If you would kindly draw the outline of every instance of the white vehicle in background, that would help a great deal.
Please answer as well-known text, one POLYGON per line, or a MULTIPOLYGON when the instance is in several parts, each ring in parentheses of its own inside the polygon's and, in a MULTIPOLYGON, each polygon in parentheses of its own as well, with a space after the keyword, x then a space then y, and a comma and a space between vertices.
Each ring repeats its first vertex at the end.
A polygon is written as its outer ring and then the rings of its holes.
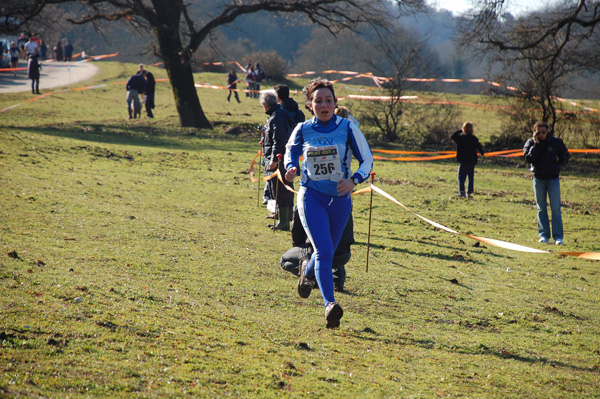
POLYGON ((10 55, 9 51, 10 45, 10 40, 6 38, 0 38, 0 51, 2 54, 2 59, 0 62, 0 69, 3 68, 10 68, 10 55))

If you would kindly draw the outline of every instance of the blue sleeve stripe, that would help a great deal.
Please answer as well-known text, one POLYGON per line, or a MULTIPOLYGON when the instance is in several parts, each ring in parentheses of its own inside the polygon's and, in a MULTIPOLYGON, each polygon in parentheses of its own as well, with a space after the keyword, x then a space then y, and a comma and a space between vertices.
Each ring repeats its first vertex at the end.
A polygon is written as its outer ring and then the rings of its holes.
POLYGON ((373 157, 368 143, 361 131, 352 124, 350 125, 351 137, 351 144, 354 155, 359 162, 360 165, 358 170, 354 173, 360 175, 360 181, 362 182, 368 179, 373 167, 373 157))
POLYGON ((286 170, 294 166, 299 168, 299 159, 302 154, 302 143, 303 139, 302 128, 302 124, 298 124, 292 133, 286 145, 286 149, 284 157, 284 165, 286 170))

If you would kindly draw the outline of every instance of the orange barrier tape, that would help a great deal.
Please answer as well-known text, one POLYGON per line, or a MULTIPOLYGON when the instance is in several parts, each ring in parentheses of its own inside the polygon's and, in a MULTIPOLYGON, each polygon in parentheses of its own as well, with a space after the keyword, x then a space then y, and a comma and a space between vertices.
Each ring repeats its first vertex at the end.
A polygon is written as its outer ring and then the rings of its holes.
POLYGON ((0 72, 11 71, 19 71, 26 70, 29 68, 25 67, 21 67, 17 68, 0 68, 0 72))
POLYGON ((491 152, 487 152, 486 151, 485 156, 500 156, 508 154, 514 154, 518 153, 522 155, 522 149, 516 149, 512 150, 506 150, 491 152))
POLYGON ((10 106, 1 110, 0 109, 0 113, 2 113, 13 108, 15 108, 23 104, 24 104, 40 99, 53 94, 55 92, 49 92, 32 98, 21 103, 10 106))
POLYGON ((574 153, 587 153, 600 154, 600 149, 570 149, 567 151, 574 153))
POLYGON ((115 57, 119 55, 118 51, 117 53, 102 55, 96 56, 92 56, 88 55, 87 58, 79 61, 76 61, 79 63, 92 61, 96 61, 101 60, 107 58, 115 57))
MULTIPOLYGON (((456 154, 456 151, 438 151, 434 152, 418 151, 413 151, 391 150, 387 150, 373 149, 370 151, 375 152, 385 153, 392 154, 410 154, 414 155, 415 154, 430 154, 434 153, 439 154, 456 154)), ((512 151, 514 150, 509 150, 512 151)))
MULTIPOLYGON (((448 154, 446 155, 416 157, 396 157, 392 158, 375 155, 372 157, 377 160, 392 161, 426 161, 435 160, 450 159, 456 156, 456 151, 423 152, 415 151, 406 151, 382 150, 372 149, 373 153, 380 152, 378 153, 399 154, 448 154)), ((511 158, 523 156, 523 149, 515 149, 513 150, 505 150, 485 153, 485 157, 490 157, 495 156, 511 158)), ((569 152, 573 153, 577 153, 600 154, 600 149, 569 149, 569 152)))
MULTIPOLYGON (((326 70, 321 72, 311 71, 307 71, 300 73, 287 74, 287 77, 300 77, 317 74, 317 73, 330 74, 352 75, 340 80, 342 81, 346 81, 357 78, 366 78, 370 79, 381 89, 381 84, 393 80, 393 78, 376 76, 371 72, 363 73, 353 71, 333 70, 326 70)), ((403 81, 424 83, 437 82, 437 81, 445 83, 460 83, 464 82, 473 83, 486 83, 495 87, 503 87, 501 83, 485 80, 487 79, 467 79, 445 78, 403 78, 403 81)), ((571 105, 578 107, 582 107, 586 112, 600 112, 598 109, 583 106, 573 101, 554 96, 552 98, 562 102, 567 102, 571 105)), ((204 63, 204 65, 222 65, 235 63, 244 72, 248 72, 236 61, 229 61, 227 62, 220 62, 204 63)), ((516 92, 520 91, 518 88, 508 85, 504 87, 508 90, 516 92)), ((334 80, 333 82, 339 82, 339 80, 334 80)), ((522 92, 524 94, 528 93, 522 92)))
POLYGON ((455 158, 457 154, 453 154, 443 155, 424 157, 400 157, 390 158, 374 155, 373 156, 374 160, 395 161, 425 161, 438 160, 455 158))
POLYGON ((256 160, 262 153, 262 151, 260 149, 252 161, 249 170, 249 176, 251 181, 253 182, 257 182, 259 180, 253 177, 254 173, 254 165, 256 160))
POLYGON ((416 216, 435 227, 450 233, 470 238, 492 246, 516 251, 533 253, 554 254, 569 256, 586 259, 600 260, 600 253, 592 252, 554 252, 532 248, 504 241, 482 237, 461 233, 426 218, 418 214, 407 207, 386 192, 371 184, 370 187, 357 191, 356 194, 369 192, 372 190, 398 205, 410 213, 416 216))

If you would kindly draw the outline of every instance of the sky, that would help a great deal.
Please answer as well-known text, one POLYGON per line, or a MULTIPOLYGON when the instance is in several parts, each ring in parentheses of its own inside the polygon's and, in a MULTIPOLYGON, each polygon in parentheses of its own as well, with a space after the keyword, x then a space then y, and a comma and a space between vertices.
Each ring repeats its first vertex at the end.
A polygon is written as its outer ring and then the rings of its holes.
MULTIPOLYGON (((514 0, 509 2, 508 12, 509 10, 514 16, 521 15, 539 8, 540 8, 552 2, 551 1, 545 0, 530 0, 524 1, 514 0)), ((446 9, 451 11, 456 15, 466 11, 472 7, 472 0, 432 0, 428 2, 435 7, 441 9, 446 9)))

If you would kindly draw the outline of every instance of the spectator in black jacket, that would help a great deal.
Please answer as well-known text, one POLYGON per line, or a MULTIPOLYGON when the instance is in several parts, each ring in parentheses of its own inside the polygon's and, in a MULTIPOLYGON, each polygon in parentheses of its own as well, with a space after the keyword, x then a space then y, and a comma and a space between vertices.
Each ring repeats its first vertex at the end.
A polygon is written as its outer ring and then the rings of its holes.
POLYGON ((31 86, 32 94, 40 94, 39 89, 40 74, 41 66, 38 61, 38 54, 33 54, 29 56, 28 67, 28 76, 31 80, 31 86))
MULTIPOLYGON (((297 209, 295 209, 293 215, 293 220, 291 229, 292 243, 293 247, 283 254, 280 262, 283 269, 299 277, 299 265, 304 258, 310 258, 314 250, 308 237, 302 225, 297 209)), ((351 245, 355 243, 353 232, 353 220, 351 213, 333 257, 332 267, 334 282, 334 291, 343 292, 346 278, 346 273, 345 266, 349 261, 351 257, 351 245)))
MULTIPOLYGON (((278 103, 276 93, 272 90, 267 90, 260 93, 259 101, 263 107, 268 117, 265 126, 261 130, 264 134, 262 142, 265 167, 265 176, 272 175, 279 168, 282 178, 285 176, 285 170, 283 162, 287 143, 292 131, 292 121, 289 115, 278 103), (281 155, 281 162, 278 162, 278 155, 281 155)), ((270 197, 277 199, 277 212, 279 220, 277 224, 268 226, 276 230, 289 230, 290 213, 293 202, 283 184, 277 178, 273 178, 268 181, 270 197)))
POLYGON ((141 115, 141 104, 139 99, 139 95, 145 92, 147 85, 147 81, 141 73, 136 73, 130 77, 126 84, 127 96, 127 104, 129 119, 135 118, 136 116, 141 115), (131 107, 132 101, 134 106, 132 115, 132 109, 131 107))
POLYGON ((154 118, 153 114, 152 109, 155 108, 155 90, 156 82, 154 77, 152 73, 144 69, 141 73, 145 78, 147 83, 146 86, 146 91, 144 96, 145 100, 145 107, 147 114, 147 118, 154 118))
POLYGON ((293 99, 289 97, 289 87, 283 84, 279 84, 274 87, 277 97, 279 103, 284 110, 288 112, 293 122, 292 129, 296 127, 297 124, 305 121, 305 117, 304 113, 300 110, 297 102, 293 99))
POLYGON ((227 77, 227 87, 228 91, 227 102, 230 102, 230 98, 232 94, 233 93, 238 103, 240 103, 240 100, 237 91, 237 83, 239 80, 234 69, 231 69, 227 77))
POLYGON ((461 130, 458 130, 451 134, 451 139, 457 143, 457 162, 459 162, 458 176, 459 194, 462 197, 473 195, 474 189, 474 170, 478 160, 478 156, 477 153, 484 155, 484 150, 477 137, 473 135, 473 124, 469 122, 465 122, 461 130), (465 183, 467 176, 469 180, 467 192, 465 194, 465 183))
POLYGON ((551 232, 556 245, 563 245, 563 228, 561 212, 560 184, 559 177, 561 164, 568 162, 570 156, 567 148, 561 139, 551 136, 546 122, 539 121, 534 124, 532 137, 525 143, 523 151, 526 161, 530 163, 533 176, 534 193, 537 207, 537 215, 539 242, 548 244, 551 232), (550 224, 547 211, 547 198, 549 198, 552 215, 552 232, 550 228, 550 224))
MULTIPOLYGON (((304 113, 300 110, 297 102, 293 99, 289 97, 289 90, 288 85, 280 84, 273 87, 277 95, 277 99, 282 109, 284 109, 289 115, 291 119, 292 123, 290 132, 292 132, 297 125, 305 121, 305 117, 304 113)), ((287 192, 291 199, 291 204, 293 205, 294 192, 287 192)), ((289 185, 292 188, 294 188, 292 181, 289 185)))

